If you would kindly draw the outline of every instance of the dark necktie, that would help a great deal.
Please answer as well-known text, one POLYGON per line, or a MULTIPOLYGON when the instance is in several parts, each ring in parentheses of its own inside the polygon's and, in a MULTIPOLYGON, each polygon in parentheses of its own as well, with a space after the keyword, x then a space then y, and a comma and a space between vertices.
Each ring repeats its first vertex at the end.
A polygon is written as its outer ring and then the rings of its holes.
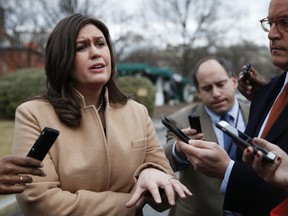
POLYGON ((271 109, 270 114, 267 121, 262 133, 261 136, 263 138, 265 137, 279 115, 287 104, 288 102, 288 84, 287 82, 283 90, 278 97, 273 105, 271 109))
MULTIPOLYGON (((236 147, 237 146, 233 145, 232 140, 229 136, 224 133, 223 132, 224 148, 230 157, 231 159, 236 160, 236 147)), ((223 120, 227 122, 231 125, 234 126, 234 124, 233 117, 231 116, 227 113, 221 117, 221 120, 223 120)))
MULTIPOLYGON (((224 133, 223 132, 224 148, 228 154, 231 159, 236 160, 236 146, 232 143, 232 139, 227 135, 224 133)), ((222 116, 221 115, 221 120, 223 120, 227 122, 233 126, 234 126, 234 124, 233 117, 227 113, 222 116)), ((238 216, 238 214, 234 212, 226 211, 224 211, 224 216, 238 216)))

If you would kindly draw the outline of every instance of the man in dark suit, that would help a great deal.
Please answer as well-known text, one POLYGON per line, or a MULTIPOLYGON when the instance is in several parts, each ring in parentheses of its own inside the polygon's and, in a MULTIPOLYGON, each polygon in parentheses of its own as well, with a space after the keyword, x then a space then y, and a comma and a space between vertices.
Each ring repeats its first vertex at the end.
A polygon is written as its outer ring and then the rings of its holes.
MULTIPOLYGON (((215 125, 224 114, 230 114, 233 118, 234 125, 241 130, 244 131, 248 117, 249 106, 237 100, 235 96, 237 88, 237 79, 233 72, 231 64, 224 59, 211 57, 200 60, 193 74, 194 83, 202 102, 196 105, 192 104, 187 106, 175 113, 169 116, 169 119, 175 123, 180 128, 188 135, 195 138, 202 138, 204 133, 205 139, 218 143, 224 147, 223 138, 223 134, 215 125), (199 114, 203 133, 196 135, 196 131, 189 129, 188 114, 195 113, 199 114)), ((177 215, 186 216, 202 216, 204 215, 215 216, 232 215, 227 212, 224 213, 222 208, 224 200, 224 195, 220 193, 221 180, 219 179, 208 177, 198 172, 186 161, 186 157, 181 151, 171 131, 167 130, 167 144, 164 146, 166 155, 175 172, 180 170, 180 181, 188 187, 194 196, 184 200, 178 199, 175 206, 172 206, 169 215, 173 216, 177 215)), ((229 142, 231 154, 234 150, 234 158, 235 156, 236 146, 229 142)))
MULTIPOLYGON (((228 209, 232 211, 236 211, 244 215, 263 216, 270 215, 270 211, 288 197, 287 192, 283 189, 274 186, 265 182, 257 175, 249 165, 242 163, 241 158, 242 152, 238 151, 237 160, 235 163, 227 157, 226 153, 220 149, 213 143, 191 140, 189 145, 179 142, 181 148, 186 154, 189 160, 194 166, 194 168, 206 174, 206 175, 223 179, 223 184, 226 184, 226 188, 221 192, 225 193, 224 209, 228 209)), ((282 91, 288 80, 287 72, 288 70, 288 9, 288 1, 278 0, 271 0, 269 8, 269 13, 267 18, 261 20, 262 28, 268 33, 268 37, 270 41, 270 48, 273 64, 285 71, 282 74, 274 78, 268 83, 257 91, 252 100, 248 124, 246 128, 246 132, 249 136, 254 137, 261 136, 275 101, 282 91)), ((278 112, 281 114, 276 118, 272 126, 264 138, 280 147, 286 152, 288 152, 288 125, 287 121, 288 113, 288 106, 286 103, 283 110, 278 112)))

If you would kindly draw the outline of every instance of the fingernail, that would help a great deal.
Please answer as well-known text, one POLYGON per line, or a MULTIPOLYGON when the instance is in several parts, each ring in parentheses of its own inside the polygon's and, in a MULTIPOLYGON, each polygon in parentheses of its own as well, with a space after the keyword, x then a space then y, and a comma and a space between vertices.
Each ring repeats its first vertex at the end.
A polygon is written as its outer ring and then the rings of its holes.
POLYGON ((171 199, 169 203, 171 204, 169 205, 175 205, 175 201, 171 199))
POLYGON ((282 159, 281 156, 277 156, 277 161, 280 161, 282 159))
POLYGON ((257 153, 256 152, 256 157, 259 158, 261 156, 257 153))
POLYGON ((249 148, 246 148, 246 152, 249 153, 250 153, 250 152, 249 148))

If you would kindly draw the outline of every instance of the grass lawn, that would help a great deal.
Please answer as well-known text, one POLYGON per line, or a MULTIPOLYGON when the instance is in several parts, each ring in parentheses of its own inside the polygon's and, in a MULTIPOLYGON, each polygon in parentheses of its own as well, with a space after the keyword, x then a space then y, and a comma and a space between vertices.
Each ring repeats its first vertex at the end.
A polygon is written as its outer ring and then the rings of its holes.
POLYGON ((13 138, 14 130, 14 121, 4 120, 0 120, 0 132, 1 130, 0 137, 0 157, 2 157, 6 155, 11 154, 11 150, 13 138))

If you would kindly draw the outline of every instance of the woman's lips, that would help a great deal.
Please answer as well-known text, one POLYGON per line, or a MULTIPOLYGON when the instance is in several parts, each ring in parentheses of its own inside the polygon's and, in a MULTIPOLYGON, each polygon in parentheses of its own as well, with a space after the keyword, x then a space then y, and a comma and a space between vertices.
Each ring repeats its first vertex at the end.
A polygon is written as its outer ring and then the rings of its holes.
POLYGON ((89 71, 96 72, 98 73, 103 71, 105 67, 105 65, 103 64, 97 63, 99 64, 93 64, 90 68, 89 66, 89 71))
POLYGON ((93 65, 88 68, 90 69, 96 69, 103 68, 105 65, 101 63, 96 63, 98 64, 93 64, 93 65))

